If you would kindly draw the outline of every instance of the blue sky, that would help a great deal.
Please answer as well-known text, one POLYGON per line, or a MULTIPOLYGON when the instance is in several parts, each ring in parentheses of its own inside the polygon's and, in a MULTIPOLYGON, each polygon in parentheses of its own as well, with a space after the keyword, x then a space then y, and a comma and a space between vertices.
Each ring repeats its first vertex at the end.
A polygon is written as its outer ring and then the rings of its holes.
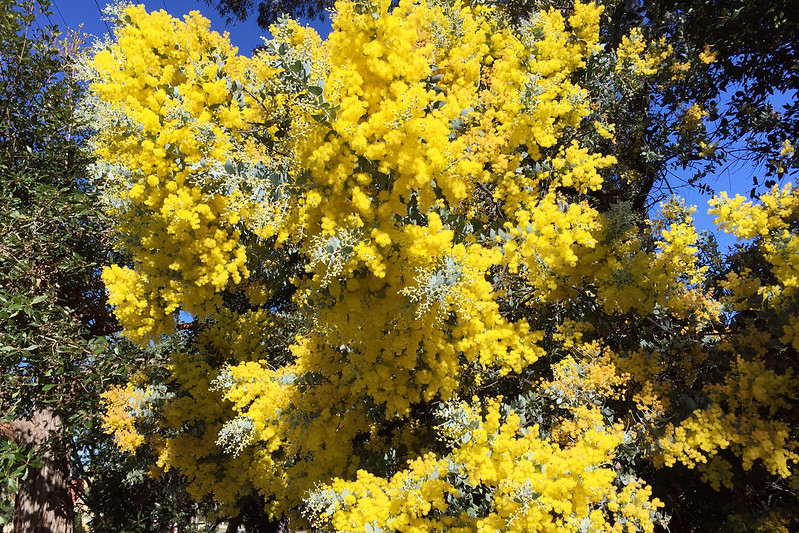
MULTIPOLYGON (((191 11, 196 10, 211 21, 212 29, 221 33, 227 31, 233 44, 239 47, 240 53, 247 55, 261 43, 261 36, 267 33, 258 27, 254 19, 227 24, 224 18, 202 0, 138 0, 149 10, 167 10, 172 16, 181 17, 191 11)), ((82 31, 98 39, 109 31, 101 16, 101 10, 105 8, 106 0, 52 0, 50 21, 61 27, 65 25, 71 29, 78 29, 82 24, 82 31)), ((714 189, 740 193, 746 196, 751 186, 753 169, 744 165, 722 172, 718 176, 709 178, 709 182, 714 189)), ((682 190, 678 192, 686 197, 686 203, 698 205, 695 220, 699 229, 707 229, 715 232, 711 217, 706 214, 708 198, 694 191, 682 190)), ((310 24, 315 27, 323 37, 327 35, 330 29, 329 21, 322 22, 314 21, 310 24)), ((717 235, 721 244, 725 246, 733 244, 734 240, 725 235, 717 235)))
MULTIPOLYGON (((174 16, 181 17, 191 11, 197 10, 204 16, 211 20, 211 28, 221 33, 229 32, 231 40, 239 48, 241 53, 248 55, 250 51, 261 43, 260 37, 267 33, 258 27, 253 18, 247 21, 225 24, 224 18, 219 16, 216 10, 201 0, 134 0, 135 3, 144 4, 148 11, 165 10, 174 16)), ((52 0, 50 20, 61 28, 65 25, 71 29, 76 30, 82 23, 84 32, 98 38, 109 32, 101 17, 101 10, 105 8, 108 2, 104 0, 52 0)), ((314 21, 313 26, 325 37, 329 30, 329 23, 314 21)))

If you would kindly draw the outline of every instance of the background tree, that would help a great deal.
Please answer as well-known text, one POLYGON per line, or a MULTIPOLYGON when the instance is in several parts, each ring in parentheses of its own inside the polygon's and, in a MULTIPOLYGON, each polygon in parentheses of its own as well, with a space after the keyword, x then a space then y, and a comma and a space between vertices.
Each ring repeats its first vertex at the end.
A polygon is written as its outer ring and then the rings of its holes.
MULTIPOLYGON (((105 447, 118 460, 98 424, 99 393, 126 374, 128 353, 110 349, 103 337, 119 328, 109 312, 99 270, 111 248, 108 229, 86 176, 92 156, 84 149, 86 131, 75 112, 82 90, 74 75, 72 61, 80 45, 74 36, 61 35, 54 27, 39 27, 49 3, 7 0, 0 2, 0 174, 0 231, 4 235, 0 247, 0 397, 3 459, 3 502, 16 501, 12 511, 15 531, 72 531, 74 516, 73 501, 88 484, 85 457, 87 451, 105 447), (22 455, 10 453, 19 448, 22 455)), ((95 505, 94 512, 116 508, 133 512, 136 504, 117 500, 110 506, 95 505)), ((92 479, 102 481, 101 461, 94 461, 92 479)))
POLYGON ((72 111, 79 96, 78 86, 69 73, 58 41, 59 35, 52 28, 34 29, 36 16, 46 8, 46 4, 6 1, 2 3, 2 62, 0 66, 0 169, 4 177, 0 186, 0 229, 5 237, 0 247, 0 332, 2 383, 0 390, 3 414, 16 419, 4 424, 4 433, 26 447, 34 447, 42 465, 29 471, 16 496, 14 526, 16 531, 71 531, 73 516, 69 466, 72 444, 65 428, 87 423, 81 403, 93 382, 86 378, 104 364, 92 333, 109 333, 113 319, 106 311, 94 261, 105 253, 104 232, 100 230, 98 214, 80 184, 90 158, 80 147, 81 131, 72 111))

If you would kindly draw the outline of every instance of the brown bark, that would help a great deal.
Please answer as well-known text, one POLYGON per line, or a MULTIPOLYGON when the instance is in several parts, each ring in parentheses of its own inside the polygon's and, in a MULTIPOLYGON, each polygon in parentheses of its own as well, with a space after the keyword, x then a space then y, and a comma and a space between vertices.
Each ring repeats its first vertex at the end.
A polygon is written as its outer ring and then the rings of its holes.
POLYGON ((50 447, 49 439, 59 431, 60 420, 49 410, 37 410, 30 420, 15 420, 4 425, 2 430, 18 443, 34 447, 42 467, 29 470, 27 479, 19 483, 19 490, 15 499, 14 533, 71 533, 73 529, 74 508, 69 486, 69 464, 67 454, 57 446, 50 447))
POLYGON ((226 533, 235 533, 237 532, 239 527, 242 523, 242 521, 240 517, 236 517, 229 520, 226 530, 226 533))

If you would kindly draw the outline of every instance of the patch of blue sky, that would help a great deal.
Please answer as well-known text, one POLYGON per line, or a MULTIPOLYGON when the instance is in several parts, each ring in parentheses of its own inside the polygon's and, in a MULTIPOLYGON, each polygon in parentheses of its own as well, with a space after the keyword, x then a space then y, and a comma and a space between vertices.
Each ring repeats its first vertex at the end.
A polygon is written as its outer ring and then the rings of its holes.
MULTIPOLYGON (((749 198, 753 192, 758 196, 771 189, 765 185, 766 164, 754 160, 748 146, 748 138, 713 138, 714 124, 708 124, 711 140, 717 143, 717 149, 726 152, 727 159, 711 173, 704 177, 703 182, 716 194, 727 192, 730 197, 740 195, 749 198)), ((697 207, 694 218, 697 229, 707 231, 715 235, 722 252, 738 242, 735 237, 718 231, 713 221, 715 216, 708 214, 708 202, 713 195, 685 185, 693 175, 693 169, 672 168, 667 179, 674 184, 674 192, 685 199, 687 205, 693 205, 697 207)), ((778 111, 796 99, 797 93, 774 93, 768 100, 774 110, 778 111)), ((719 109, 723 112, 729 104, 734 93, 738 88, 734 87, 721 94, 719 101, 719 109)), ((785 174, 780 181, 781 185, 791 182, 796 183, 799 172, 795 169, 785 174)), ((799 140, 789 139, 795 145, 799 140)))
MULTIPOLYGON (((244 21, 232 21, 228 24, 225 19, 211 6, 201 0, 135 0, 129 3, 143 4, 148 11, 166 10, 169 14, 179 19, 193 11, 198 11, 211 21, 211 28, 220 33, 228 32, 232 43, 239 48, 240 53, 248 54, 262 43, 261 37, 270 37, 269 32, 258 27, 254 15, 244 21)), ((72 30, 80 30, 91 37, 87 41, 90 45, 94 38, 101 39, 108 31, 110 24, 102 13, 107 4, 105 0, 51 0, 53 5, 49 21, 62 27, 65 25, 72 30)), ((324 39, 329 33, 332 26, 328 18, 323 21, 299 19, 300 23, 314 27, 324 39)))

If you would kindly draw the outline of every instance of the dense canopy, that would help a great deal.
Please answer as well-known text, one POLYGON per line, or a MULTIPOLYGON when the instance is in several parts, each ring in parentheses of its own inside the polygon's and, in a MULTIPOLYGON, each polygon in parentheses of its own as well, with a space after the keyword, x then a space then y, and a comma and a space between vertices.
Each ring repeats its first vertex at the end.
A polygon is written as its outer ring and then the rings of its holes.
MULTIPOLYGON (((94 124, 95 181, 118 233, 122 260, 102 273, 125 336, 145 347, 171 336, 176 344, 168 365, 145 369, 106 394, 106 424, 123 450, 154 452, 153 472, 179 471, 195 499, 214 498, 221 514, 235 518, 253 501, 273 518, 324 531, 652 531, 671 522, 676 531, 724 525, 786 532, 798 524, 797 313, 799 195, 791 185, 775 187, 755 202, 722 194, 710 202, 720 230, 732 234, 741 245, 724 258, 692 224, 693 209, 675 196, 648 210, 654 193, 643 131, 620 122, 626 106, 662 113, 658 139, 686 158, 713 158, 703 102, 668 99, 685 71, 709 72, 718 55, 708 46, 687 63, 678 46, 632 28, 614 43, 602 39, 600 5, 575 3, 571 9, 534 12, 517 23, 489 6, 442 0, 337 2, 328 40, 286 18, 272 27, 272 38, 252 57, 242 56, 196 12, 181 21, 139 6, 120 6, 112 39, 99 45, 85 67, 94 124), (662 96, 657 109, 644 105, 643 92, 662 96)), ((790 161, 795 139, 780 138, 776 153, 790 161)))

